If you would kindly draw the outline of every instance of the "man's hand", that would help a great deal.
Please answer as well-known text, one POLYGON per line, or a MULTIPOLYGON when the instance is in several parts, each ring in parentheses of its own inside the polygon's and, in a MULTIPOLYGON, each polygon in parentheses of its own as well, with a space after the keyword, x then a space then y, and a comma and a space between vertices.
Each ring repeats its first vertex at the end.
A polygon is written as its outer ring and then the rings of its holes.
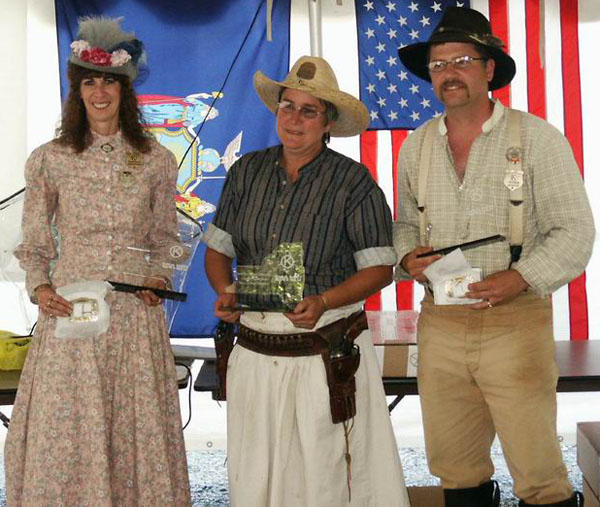
POLYGON ((469 291, 464 295, 468 298, 477 299, 484 299, 484 301, 472 304, 469 308, 476 309, 486 309, 511 301, 528 288, 528 285, 517 270, 511 269, 495 273, 487 277, 482 282, 473 283, 468 286, 469 291))
POLYGON ((221 320, 231 323, 234 323, 238 321, 242 312, 236 309, 237 307, 237 297, 235 293, 224 292, 220 294, 215 304, 215 316, 221 320))
POLYGON ((429 252, 433 250, 433 247, 422 247, 422 245, 404 256, 400 264, 403 269, 415 280, 422 283, 426 283, 427 279, 423 272, 427 267, 442 257, 441 255, 433 255, 421 258, 417 258, 417 255, 429 252))
POLYGON ((313 329, 320 317, 325 311, 325 304, 323 298, 319 295, 311 295, 299 302, 294 309, 293 313, 286 313, 285 316, 293 323, 295 327, 313 329))

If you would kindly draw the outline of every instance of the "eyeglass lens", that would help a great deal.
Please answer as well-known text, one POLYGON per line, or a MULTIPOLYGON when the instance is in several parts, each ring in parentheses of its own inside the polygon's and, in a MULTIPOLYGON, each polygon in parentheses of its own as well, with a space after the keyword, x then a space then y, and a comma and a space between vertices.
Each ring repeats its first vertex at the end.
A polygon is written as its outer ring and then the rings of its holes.
POLYGON ((321 113, 313 108, 309 108, 304 106, 300 107, 296 107, 293 103, 283 100, 278 105, 278 110, 286 114, 291 114, 295 111, 298 111, 304 118, 308 119, 312 119, 321 113))
POLYGON ((428 63, 428 69, 433 72, 439 72, 445 69, 448 65, 452 65, 454 68, 458 68, 460 69, 468 67, 472 62, 477 60, 481 60, 484 58, 477 58, 466 55, 464 56, 457 57, 451 60, 442 60, 432 61, 428 63))

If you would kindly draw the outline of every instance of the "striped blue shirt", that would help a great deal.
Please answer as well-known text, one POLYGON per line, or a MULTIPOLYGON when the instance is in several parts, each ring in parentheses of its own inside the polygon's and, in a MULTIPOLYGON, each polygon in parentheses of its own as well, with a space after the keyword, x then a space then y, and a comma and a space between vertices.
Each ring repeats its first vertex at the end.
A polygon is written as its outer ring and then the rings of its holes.
POLYGON ((281 243, 302 242, 304 251, 304 263, 306 271, 304 296, 320 293, 339 284, 361 269, 379 265, 395 265, 396 257, 393 247, 391 214, 384 195, 365 166, 328 148, 323 149, 315 159, 300 169, 298 180, 292 184, 288 179, 284 168, 279 165, 280 145, 268 149, 247 154, 235 163, 228 174, 213 223, 208 228, 203 240, 210 248, 237 260, 238 265, 260 265, 265 257, 281 243))

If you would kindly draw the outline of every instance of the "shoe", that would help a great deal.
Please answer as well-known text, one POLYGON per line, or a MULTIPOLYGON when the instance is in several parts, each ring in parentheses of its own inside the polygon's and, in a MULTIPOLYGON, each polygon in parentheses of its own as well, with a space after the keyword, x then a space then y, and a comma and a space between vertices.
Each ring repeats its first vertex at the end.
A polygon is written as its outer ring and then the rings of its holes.
POLYGON ((553 503, 549 504, 531 504, 527 503, 522 500, 519 501, 519 507, 534 507, 538 506, 551 507, 584 507, 584 498, 582 492, 574 492, 572 496, 569 498, 560 502, 553 503))
POLYGON ((490 480, 476 487, 455 489, 444 489, 444 498, 446 507, 499 507, 500 503, 500 490, 497 481, 490 480))

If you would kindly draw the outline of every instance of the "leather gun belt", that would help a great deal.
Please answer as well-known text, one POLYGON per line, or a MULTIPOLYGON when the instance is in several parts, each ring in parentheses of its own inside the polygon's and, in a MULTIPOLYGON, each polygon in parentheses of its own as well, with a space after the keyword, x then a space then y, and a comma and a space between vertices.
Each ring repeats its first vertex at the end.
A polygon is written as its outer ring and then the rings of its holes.
POLYGON ((291 334, 272 334, 262 333, 240 325, 237 343, 247 349, 264 355, 293 357, 319 355, 322 351, 328 347, 328 343, 320 336, 314 332, 291 334))

